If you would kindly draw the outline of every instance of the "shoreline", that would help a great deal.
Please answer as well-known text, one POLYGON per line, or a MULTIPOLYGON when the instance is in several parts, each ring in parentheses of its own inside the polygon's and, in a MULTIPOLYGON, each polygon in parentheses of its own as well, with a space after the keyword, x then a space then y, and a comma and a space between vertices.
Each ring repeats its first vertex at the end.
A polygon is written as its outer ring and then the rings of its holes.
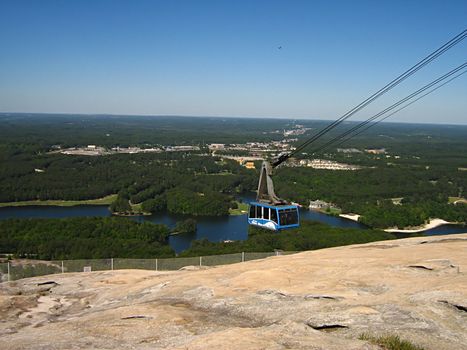
MULTIPOLYGON (((45 201, 36 200, 12 202, 0 202, 0 208, 13 207, 38 206, 47 206, 68 207, 85 205, 100 206, 110 205, 114 201, 117 196, 115 193, 101 198, 85 200, 43 200, 45 201)), ((466 223, 446 221, 438 218, 433 218, 427 223, 416 227, 399 229, 400 228, 393 228, 379 229, 389 233, 419 233, 445 225, 465 225, 466 223)), ((239 206, 237 209, 229 209, 229 213, 225 216, 239 216, 246 215, 249 213, 245 209, 249 206, 244 203, 238 202, 239 206)), ((141 212, 137 212, 137 211, 130 214, 118 213, 111 213, 112 216, 123 217, 150 216, 153 213, 141 212)), ((339 217, 356 222, 359 222, 361 215, 352 213, 346 214, 338 214, 339 217)), ((334 214, 319 210, 320 213, 330 216, 337 216, 334 214)))
MULTIPOLYGON (((460 225, 463 223, 445 221, 445 220, 437 218, 433 218, 429 222, 417 227, 411 228, 405 228, 401 229, 397 228, 387 228, 382 230, 389 233, 418 233, 422 232, 445 225, 460 225)), ((361 215, 357 214, 339 214, 339 218, 340 217, 356 222, 359 222, 361 215)))
POLYGON ((391 233, 417 233, 426 231, 443 225, 453 225, 458 224, 460 223, 453 222, 449 222, 442 219, 434 218, 436 219, 429 219, 431 220, 427 223, 418 227, 410 229, 411 228, 407 229, 389 228, 383 230, 386 232, 391 233))
POLYGON ((149 213, 143 212, 136 213, 138 212, 128 213, 122 213, 115 212, 111 213, 111 216, 120 217, 130 217, 145 216, 149 216, 153 214, 149 213))
POLYGON ((339 214, 339 217, 341 217, 352 221, 359 222, 359 218, 362 216, 358 214, 339 214))
POLYGON ((234 201, 237 203, 237 208, 234 209, 230 208, 229 207, 229 211, 228 216, 238 216, 248 214, 248 204, 240 201, 238 200, 234 201))

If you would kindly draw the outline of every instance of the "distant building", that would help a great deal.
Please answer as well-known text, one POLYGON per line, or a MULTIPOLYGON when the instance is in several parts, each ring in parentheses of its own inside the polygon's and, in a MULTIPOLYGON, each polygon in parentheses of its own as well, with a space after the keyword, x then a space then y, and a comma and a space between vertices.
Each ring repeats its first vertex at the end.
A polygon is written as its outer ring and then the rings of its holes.
POLYGON ((365 153, 366 152, 370 154, 384 154, 386 153, 386 149, 384 148, 380 148, 378 149, 365 149, 365 153))
POLYGON ((166 149, 166 151, 170 152, 179 151, 199 151, 200 149, 200 147, 198 146, 167 146, 166 149))
POLYGON ((248 169, 255 169, 255 167, 254 162, 250 161, 248 161, 243 165, 248 169))
POLYGON ((117 146, 112 148, 112 151, 118 153, 126 153, 130 154, 139 153, 158 152, 162 152, 162 149, 156 147, 148 148, 144 148, 144 149, 137 147, 127 147, 129 148, 121 147, 117 146))
POLYGON ((330 205, 330 204, 324 201, 320 200, 316 200, 314 201, 310 201, 309 209, 325 209, 331 206, 330 205))
POLYGON ((332 161, 320 159, 314 159, 312 160, 305 160, 306 163, 302 163, 302 161, 300 161, 299 165, 305 165, 309 167, 311 167, 315 169, 338 170, 347 170, 345 171, 354 170, 358 170, 362 168, 360 166, 342 163, 340 163, 332 161))
POLYGON ((109 154, 103 147, 99 147, 95 145, 89 145, 86 147, 77 147, 65 149, 60 151, 60 153, 70 155, 94 156, 99 156, 109 154))
POLYGON ((209 145, 208 146, 209 150, 224 150, 225 148, 225 144, 217 143, 213 143, 209 145))
POLYGON ((237 156, 221 155, 222 159, 231 159, 236 161, 240 164, 244 164, 245 162, 262 161, 263 159, 262 157, 248 156, 237 156))
POLYGON ((361 151, 355 148, 337 148, 337 152, 342 153, 362 153, 361 151))

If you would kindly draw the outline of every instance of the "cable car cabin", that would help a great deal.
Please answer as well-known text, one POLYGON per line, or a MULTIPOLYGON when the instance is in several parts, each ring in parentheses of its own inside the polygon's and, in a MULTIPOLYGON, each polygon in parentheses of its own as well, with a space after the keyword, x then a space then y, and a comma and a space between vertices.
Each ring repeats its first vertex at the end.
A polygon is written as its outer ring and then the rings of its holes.
POLYGON ((276 231, 279 230, 299 227, 299 213, 298 206, 292 205, 276 205, 276 206, 268 204, 256 202, 251 202, 249 209, 248 224, 276 231))

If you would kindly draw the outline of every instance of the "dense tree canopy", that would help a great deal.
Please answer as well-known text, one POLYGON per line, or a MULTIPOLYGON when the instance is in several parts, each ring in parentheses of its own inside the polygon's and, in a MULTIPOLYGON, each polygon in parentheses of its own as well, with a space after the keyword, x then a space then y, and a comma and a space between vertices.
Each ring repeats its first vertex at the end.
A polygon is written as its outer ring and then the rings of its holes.
POLYGON ((174 252, 168 244, 169 229, 165 226, 154 224, 148 222, 138 223, 128 219, 111 217, 112 218, 80 218, 58 219, 13 219, 5 220, 0 223, 0 252, 12 253, 19 257, 27 257, 50 260, 57 259, 63 259, 108 258, 112 257, 129 258, 145 258, 168 257, 174 256, 174 252))
POLYGON ((420 225, 430 218, 441 218, 448 221, 459 222, 467 222, 467 208, 465 204, 448 204, 448 197, 461 195, 467 186, 467 172, 458 170, 448 171, 437 169, 429 169, 417 167, 397 166, 383 166, 374 168, 366 168, 355 171, 343 171, 321 170, 306 168, 284 168, 277 172, 275 179, 276 188, 279 195, 294 201, 307 205, 309 200, 321 199, 333 203, 345 212, 362 214, 362 222, 373 227, 385 228, 397 226, 400 228, 420 225))
POLYGON ((217 216, 224 215, 228 215, 230 202, 226 196, 220 193, 214 192, 206 192, 198 193, 182 188, 176 188, 167 192, 167 210, 172 213, 180 214, 203 215, 212 215, 217 216))
POLYGON ((114 202, 112 202, 110 206, 110 210, 114 213, 129 214, 132 212, 131 206, 130 206, 128 197, 125 196, 121 194, 119 194, 114 202))
POLYGON ((98 198, 119 192, 119 198, 112 204, 111 211, 124 213, 130 211, 129 201, 134 204, 143 203, 143 211, 150 212, 168 210, 175 213, 185 212, 196 215, 225 215, 228 211, 231 195, 246 190, 251 190, 256 182, 256 171, 248 170, 233 161, 221 161, 217 158, 202 156, 196 154, 188 155, 175 152, 167 155, 152 154, 118 155, 102 157, 94 157, 55 155, 44 155, 33 159, 23 156, 5 161, 8 167, 0 167, 0 201, 5 202, 28 200, 47 200, 51 199, 80 200, 98 198), (173 201, 175 196, 185 202, 190 199, 190 208, 182 208, 182 204, 178 205, 173 201), (43 169, 45 172, 35 172, 34 169, 43 169), (194 192, 205 195, 194 196, 194 192), (180 191, 184 193, 182 197, 180 191))
MULTIPOLYGON (((13 202, 27 200, 80 200, 100 198, 112 194, 120 194, 111 209, 117 212, 130 212, 131 205, 140 204, 144 212, 168 211, 196 215, 226 215, 235 195, 256 189, 259 172, 246 169, 233 160, 225 160, 209 154, 206 144, 211 142, 228 143, 280 140, 284 138, 282 131, 297 123, 290 120, 145 117, 26 115, 0 114, 0 202, 13 202), (123 154, 93 157, 64 155, 56 152, 58 147, 84 146, 94 144, 106 147, 124 146, 153 147, 163 145, 198 145, 201 151, 140 154, 123 154)), ((274 179, 276 190, 281 197, 307 205, 309 200, 321 199, 335 204, 344 212, 361 213, 363 222, 374 227, 410 226, 419 225, 429 218, 438 217, 449 221, 466 222, 467 210, 464 204, 448 204, 449 197, 466 197, 467 181, 467 160, 465 154, 467 147, 467 127, 384 123, 357 137, 341 147, 358 148, 354 153, 338 152, 333 148, 311 155, 314 146, 297 155, 298 159, 314 157, 360 165, 363 169, 356 171, 318 170, 300 167, 284 167, 277 169, 274 179), (365 148, 386 148, 388 152, 381 154, 368 154, 365 148)), ((301 124, 311 129, 303 135, 297 135, 292 144, 299 144, 313 133, 329 123, 324 121, 302 120, 301 124)), ((340 129, 323 138, 323 142, 335 136, 340 129)), ((241 151, 232 153, 245 154, 241 151)))
POLYGON ((197 229, 197 221, 191 218, 187 219, 182 221, 177 222, 176 226, 175 227, 172 231, 173 234, 180 234, 189 233, 191 234, 196 233, 197 229))
POLYGON ((248 240, 242 241, 238 241, 225 243, 223 242, 216 243, 203 240, 194 241, 189 249, 183 252, 180 256, 197 256, 223 254, 242 252, 271 252, 277 249, 287 251, 298 251, 318 249, 336 246, 370 242, 375 241, 395 239, 394 235, 383 231, 373 230, 348 229, 332 227, 325 224, 304 220, 299 228, 277 232, 254 227, 250 227, 248 240))

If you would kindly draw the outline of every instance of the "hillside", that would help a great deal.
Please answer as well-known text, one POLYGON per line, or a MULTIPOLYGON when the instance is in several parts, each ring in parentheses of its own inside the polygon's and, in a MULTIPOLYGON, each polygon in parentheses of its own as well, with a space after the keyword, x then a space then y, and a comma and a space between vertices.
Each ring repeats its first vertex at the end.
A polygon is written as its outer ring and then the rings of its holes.
POLYGON ((193 267, 174 272, 127 270, 53 275, 0 284, 0 339, 2 349, 255 349, 378 349, 375 345, 359 340, 358 336, 365 332, 372 334, 395 334, 427 349, 467 349, 467 234, 424 237, 326 249, 200 270, 193 267))

